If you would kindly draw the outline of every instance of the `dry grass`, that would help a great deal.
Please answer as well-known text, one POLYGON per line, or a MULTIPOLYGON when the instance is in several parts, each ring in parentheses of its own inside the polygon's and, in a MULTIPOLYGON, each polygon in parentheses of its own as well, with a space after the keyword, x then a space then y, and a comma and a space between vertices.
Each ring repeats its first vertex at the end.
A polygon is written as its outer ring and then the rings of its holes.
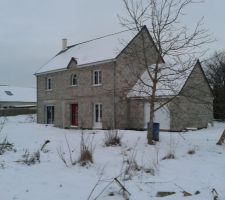
POLYGON ((195 149, 190 149, 190 151, 189 149, 187 153, 190 155, 192 155, 196 153, 195 149))
POLYGON ((175 155, 171 153, 168 154, 162 158, 162 160, 171 159, 175 159, 175 155))
POLYGON ((105 134, 105 142, 104 140, 105 146, 121 146, 121 137, 122 137, 118 130, 108 130, 105 134))
POLYGON ((81 134, 80 153, 80 156, 78 162, 79 162, 81 166, 85 166, 90 163, 93 163, 93 150, 92 141, 94 140, 89 140, 89 139, 88 137, 85 141, 84 137, 83 130, 81 134))
POLYGON ((93 153, 92 151, 87 148, 89 147, 85 147, 84 150, 83 148, 80 154, 79 163, 82 165, 80 166, 84 166, 88 164, 89 163, 93 163, 93 153))

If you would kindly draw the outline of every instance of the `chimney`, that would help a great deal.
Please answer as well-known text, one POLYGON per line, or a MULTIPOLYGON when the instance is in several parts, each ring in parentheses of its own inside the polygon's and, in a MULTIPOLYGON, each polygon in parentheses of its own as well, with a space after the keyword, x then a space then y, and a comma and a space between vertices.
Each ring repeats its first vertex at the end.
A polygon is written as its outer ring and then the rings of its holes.
POLYGON ((67 47, 67 39, 65 38, 63 39, 62 40, 62 50, 65 50, 67 47))

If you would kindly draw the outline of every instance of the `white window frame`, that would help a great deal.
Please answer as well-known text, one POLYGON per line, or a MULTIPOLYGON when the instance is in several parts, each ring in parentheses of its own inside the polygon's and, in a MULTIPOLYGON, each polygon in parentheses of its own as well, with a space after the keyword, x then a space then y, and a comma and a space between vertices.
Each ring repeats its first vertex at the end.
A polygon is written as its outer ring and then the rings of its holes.
POLYGON ((45 82, 46 91, 51 91, 52 89, 52 83, 53 83, 52 79, 53 81, 52 77, 46 77, 46 84, 45 82), (50 79, 50 83, 49 85, 49 81, 50 79))
POLYGON ((71 83, 71 86, 77 86, 78 82, 78 79, 77 74, 72 74, 71 77, 71 81, 70 79, 71 83), (75 76, 75 81, 76 83, 74 85, 74 78, 75 76))
POLYGON ((93 78, 92 76, 93 81, 93 85, 96 86, 102 85, 102 71, 100 70, 94 70, 93 73, 93 78), (95 79, 95 75, 97 75, 97 79, 95 79))
POLYGON ((94 103, 93 106, 93 129, 102 129, 102 125, 103 113, 103 104, 101 103, 94 103), (97 115, 97 119, 96 117, 97 115))
POLYGON ((45 105, 45 122, 46 124, 54 124, 55 122, 55 106, 53 105, 45 105), (51 112, 51 121, 48 123, 48 117, 47 116, 48 108, 50 108, 51 112))
POLYGON ((102 103, 95 103, 94 106, 94 122, 97 123, 102 123, 102 116, 103 108, 102 103), (96 113, 98 109, 98 115, 96 119, 96 113), (97 106, 97 110, 96 108, 97 106))

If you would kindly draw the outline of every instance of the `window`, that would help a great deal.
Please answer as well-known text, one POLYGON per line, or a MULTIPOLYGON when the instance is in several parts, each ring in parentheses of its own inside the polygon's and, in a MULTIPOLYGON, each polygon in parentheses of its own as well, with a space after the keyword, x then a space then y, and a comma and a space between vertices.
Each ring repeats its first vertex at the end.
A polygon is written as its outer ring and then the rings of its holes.
POLYGON ((46 78, 46 90, 52 90, 52 79, 53 78, 50 77, 46 78))
POLYGON ((49 124, 54 124, 54 106, 46 106, 46 123, 49 124))
POLYGON ((95 122, 102 122, 102 104, 98 104, 100 103, 96 104, 95 105, 95 109, 94 107, 95 111, 94 109, 95 118, 95 122))
POLYGON ((97 70, 93 72, 93 85, 101 85, 102 81, 102 74, 100 70, 97 70))
POLYGON ((10 91, 5 91, 5 93, 9 96, 13 96, 13 93, 10 91))
POLYGON ((71 77, 71 84, 72 86, 76 86, 77 84, 77 74, 72 74, 71 77))

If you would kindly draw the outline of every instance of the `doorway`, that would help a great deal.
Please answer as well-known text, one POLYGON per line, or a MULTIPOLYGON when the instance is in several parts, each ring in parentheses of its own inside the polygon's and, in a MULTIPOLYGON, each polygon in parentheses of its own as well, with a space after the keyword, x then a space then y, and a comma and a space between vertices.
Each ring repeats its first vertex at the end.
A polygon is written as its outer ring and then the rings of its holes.
POLYGON ((78 104, 71 104, 71 126, 78 126, 78 104))

